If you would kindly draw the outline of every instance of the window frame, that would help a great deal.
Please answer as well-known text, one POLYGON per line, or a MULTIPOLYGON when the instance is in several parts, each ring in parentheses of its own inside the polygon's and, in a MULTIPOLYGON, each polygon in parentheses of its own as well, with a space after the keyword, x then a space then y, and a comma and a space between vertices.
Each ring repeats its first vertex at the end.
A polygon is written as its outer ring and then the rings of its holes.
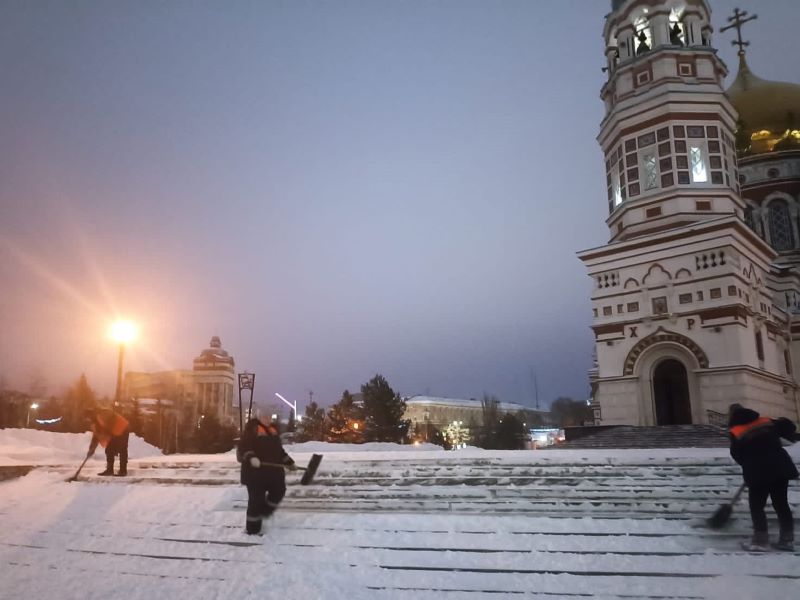
POLYGON ((710 184, 710 169, 707 146, 705 141, 700 141, 694 142, 698 138, 693 138, 687 143, 688 149, 688 168, 690 176, 690 180, 692 184, 710 184), (696 167, 693 155, 695 150, 699 153, 700 163, 702 167, 704 179, 697 179, 695 173, 696 167))

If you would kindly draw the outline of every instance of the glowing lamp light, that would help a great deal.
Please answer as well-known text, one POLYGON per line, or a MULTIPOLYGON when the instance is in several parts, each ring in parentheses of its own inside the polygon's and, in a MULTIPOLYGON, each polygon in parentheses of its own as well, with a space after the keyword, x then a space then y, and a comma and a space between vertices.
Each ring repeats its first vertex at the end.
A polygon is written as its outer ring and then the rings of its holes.
POLYGON ((353 429, 356 430, 358 430, 359 429, 359 425, 356 421, 353 425, 353 429))
POLYGON ((34 402, 34 403, 31 404, 30 407, 32 410, 35 410, 39 408, 39 404, 34 402))
POLYGON ((137 336, 138 332, 136 326, 131 322, 122 320, 114 323, 111 328, 111 337, 117 342, 121 344, 126 344, 132 342, 137 336))

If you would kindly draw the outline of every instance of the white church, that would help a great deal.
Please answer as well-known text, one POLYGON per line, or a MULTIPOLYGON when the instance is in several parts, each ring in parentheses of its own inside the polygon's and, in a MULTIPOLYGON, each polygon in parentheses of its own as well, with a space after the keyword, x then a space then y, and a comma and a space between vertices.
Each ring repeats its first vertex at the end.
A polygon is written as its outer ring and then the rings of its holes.
POLYGON ((578 253, 593 281, 592 306, 597 365, 589 372, 596 422, 605 425, 660 425, 717 423, 734 401, 769 415, 800 419, 797 375, 800 371, 800 227, 800 85, 766 81, 754 76, 747 64, 741 26, 756 17, 736 10, 727 29, 739 46, 738 76, 726 91, 724 84, 728 70, 715 51, 710 5, 706 0, 614 0, 604 28, 608 79, 600 93, 607 109, 597 138, 605 156, 609 243, 578 253))

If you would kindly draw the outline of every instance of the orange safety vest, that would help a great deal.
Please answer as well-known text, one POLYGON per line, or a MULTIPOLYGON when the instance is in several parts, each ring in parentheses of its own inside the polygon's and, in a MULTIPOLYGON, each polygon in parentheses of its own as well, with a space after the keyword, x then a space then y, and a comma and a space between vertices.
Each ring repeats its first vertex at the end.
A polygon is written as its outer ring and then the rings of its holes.
POLYGON ((108 423, 102 413, 98 413, 95 420, 92 424, 92 430, 99 443, 105 448, 112 437, 122 435, 128 427, 129 423, 124 417, 113 411, 108 423))
POLYGON ((734 426, 729 429, 732 436, 738 440, 759 428, 772 425, 772 419, 765 417, 760 417, 749 423, 734 426))

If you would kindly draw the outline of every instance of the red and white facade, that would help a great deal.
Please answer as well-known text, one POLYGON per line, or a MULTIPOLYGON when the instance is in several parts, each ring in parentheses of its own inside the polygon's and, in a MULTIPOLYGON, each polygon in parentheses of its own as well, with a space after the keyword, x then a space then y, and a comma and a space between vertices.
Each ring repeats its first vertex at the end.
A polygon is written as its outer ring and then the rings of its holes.
POLYGON ((602 424, 647 425, 705 423, 737 401, 769 415, 798 417, 797 372, 800 349, 793 351, 788 291, 800 289, 797 273, 776 277, 777 252, 744 221, 752 213, 741 194, 736 150, 737 112, 723 88, 727 70, 713 48, 709 5, 706 0, 614 0, 604 28, 608 78, 600 93, 607 109, 597 138, 605 156, 609 238, 607 245, 578 253, 595 285, 591 296, 597 363, 591 374, 593 399, 602 424))

